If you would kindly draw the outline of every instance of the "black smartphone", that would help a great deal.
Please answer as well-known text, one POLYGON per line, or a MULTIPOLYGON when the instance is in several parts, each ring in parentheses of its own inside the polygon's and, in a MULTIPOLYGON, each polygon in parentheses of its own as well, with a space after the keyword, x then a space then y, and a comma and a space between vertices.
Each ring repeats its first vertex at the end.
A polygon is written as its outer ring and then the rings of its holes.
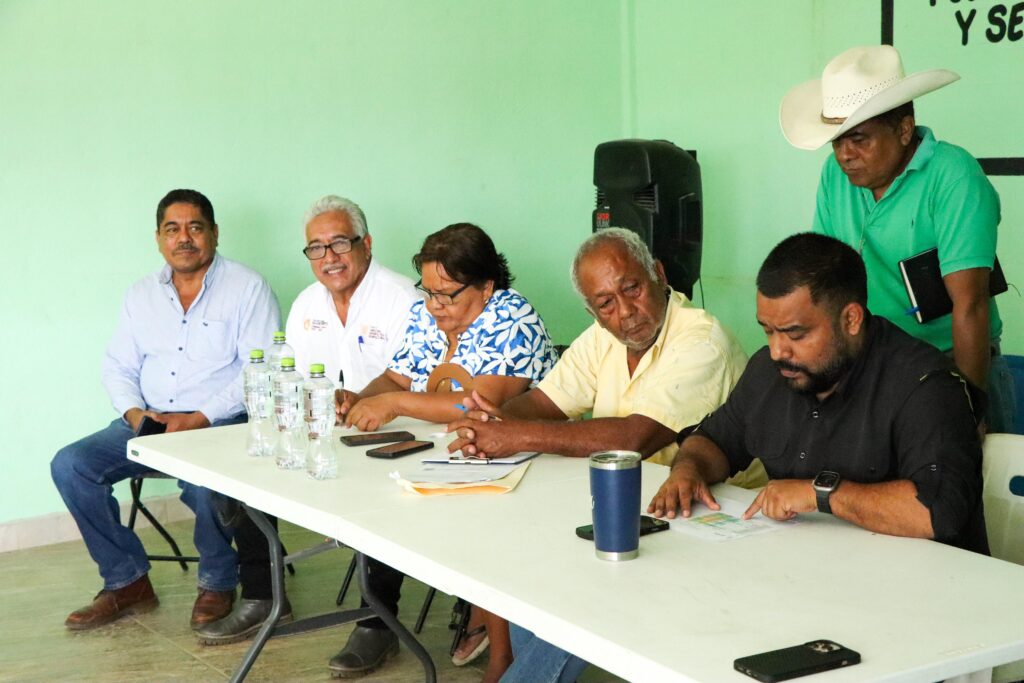
POLYGON ((428 441, 410 440, 391 444, 368 450, 365 454, 370 457, 392 459, 405 456, 414 453, 433 448, 434 444, 428 441))
MULTIPOLYGON (((670 526, 668 521, 655 518, 644 515, 641 515, 640 536, 642 536, 666 530, 670 526)), ((577 536, 582 539, 592 541, 594 540, 593 531, 593 524, 577 527, 575 531, 577 536)))
POLYGON ((341 442, 348 446, 354 447, 406 441, 414 440, 415 436, 411 433, 407 431, 395 431, 391 432, 347 435, 340 437, 341 442))
POLYGON ((157 421, 147 415, 141 420, 135 432, 135 436, 145 436, 165 433, 167 428, 165 424, 157 421))
POLYGON ((808 642, 802 645, 775 650, 736 659, 733 664, 736 670, 765 683, 773 683, 820 672, 857 664, 862 660, 860 654, 830 640, 823 639, 808 642))

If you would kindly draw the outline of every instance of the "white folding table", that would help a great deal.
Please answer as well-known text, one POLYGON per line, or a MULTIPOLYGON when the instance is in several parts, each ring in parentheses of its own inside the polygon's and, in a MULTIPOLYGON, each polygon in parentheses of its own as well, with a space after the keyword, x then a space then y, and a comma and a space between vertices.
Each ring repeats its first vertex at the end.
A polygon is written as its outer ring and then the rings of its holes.
MULTIPOLYGON (((415 467, 421 457, 441 453, 448 438, 437 435, 444 427, 401 419, 386 429, 406 429, 437 444, 436 449, 393 461, 364 457, 365 448, 342 448, 338 479, 317 482, 301 471, 278 471, 273 461, 245 455, 246 425, 241 425, 137 438, 127 444, 131 459, 342 542, 446 593, 456 594, 617 675, 633 681, 751 682, 732 668, 736 657, 828 638, 862 653, 862 664, 816 675, 815 682, 934 681, 1024 658, 1024 567, 932 542, 874 534, 822 513, 803 514, 801 523, 772 533, 713 544, 672 530, 642 538, 638 559, 616 564, 595 559, 593 545, 574 536, 574 527, 590 522, 590 504, 587 461, 547 455, 536 458, 516 491, 502 495, 420 497, 401 491, 387 474, 415 467)), ((666 475, 665 467, 643 464, 643 501, 649 501, 666 475)), ((753 493, 721 484, 714 489, 716 496, 748 501, 753 493)))

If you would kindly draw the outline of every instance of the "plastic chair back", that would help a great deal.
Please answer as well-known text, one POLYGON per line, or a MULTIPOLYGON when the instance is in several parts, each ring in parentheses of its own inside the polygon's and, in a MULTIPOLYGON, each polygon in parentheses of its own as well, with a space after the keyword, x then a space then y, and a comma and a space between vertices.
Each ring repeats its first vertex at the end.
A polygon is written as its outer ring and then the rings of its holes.
POLYGON ((1020 477, 1024 476, 1024 436, 1020 435, 995 433, 986 435, 983 447, 983 475, 984 483, 983 496, 987 530, 992 555, 997 558, 1024 565, 1024 496, 1011 492, 1011 484, 1016 491, 1020 488, 1020 477))

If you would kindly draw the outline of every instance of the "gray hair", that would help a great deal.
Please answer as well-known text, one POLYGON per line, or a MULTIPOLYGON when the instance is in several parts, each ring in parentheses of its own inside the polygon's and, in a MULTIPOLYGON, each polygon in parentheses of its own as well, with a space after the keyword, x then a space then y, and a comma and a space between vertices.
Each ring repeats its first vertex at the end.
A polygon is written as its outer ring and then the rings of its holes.
POLYGON ((581 244, 571 265, 570 274, 573 286, 579 296, 586 302, 586 298, 582 290, 579 280, 579 265, 586 256, 604 244, 613 243, 622 247, 635 261, 641 265, 652 282, 658 282, 659 278, 655 265, 655 260, 643 240, 635 232, 614 226, 596 231, 581 244))
POLYGON ((334 195, 326 195, 315 202, 305 214, 303 226, 306 226, 319 215, 334 211, 340 211, 348 215, 356 236, 365 237, 368 232, 365 216, 361 208, 351 200, 334 195))

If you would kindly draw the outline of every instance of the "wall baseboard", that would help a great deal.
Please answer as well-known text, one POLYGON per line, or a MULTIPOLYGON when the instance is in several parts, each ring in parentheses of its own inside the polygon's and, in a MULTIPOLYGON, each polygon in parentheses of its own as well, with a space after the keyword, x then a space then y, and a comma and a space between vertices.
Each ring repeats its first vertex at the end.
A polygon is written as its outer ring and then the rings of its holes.
MULTIPOLYGON (((70 513, 65 511, 61 513, 53 513, 36 517, 0 523, 0 553, 25 549, 81 539, 81 534, 70 513)), ((144 499, 146 506, 162 524, 188 519, 193 516, 191 510, 180 501, 178 494, 171 494, 144 499)), ((120 506, 122 522, 127 522, 131 505, 130 500, 121 502, 120 506)), ((140 515, 136 522, 136 528, 145 528, 150 526, 149 521, 140 515)))

